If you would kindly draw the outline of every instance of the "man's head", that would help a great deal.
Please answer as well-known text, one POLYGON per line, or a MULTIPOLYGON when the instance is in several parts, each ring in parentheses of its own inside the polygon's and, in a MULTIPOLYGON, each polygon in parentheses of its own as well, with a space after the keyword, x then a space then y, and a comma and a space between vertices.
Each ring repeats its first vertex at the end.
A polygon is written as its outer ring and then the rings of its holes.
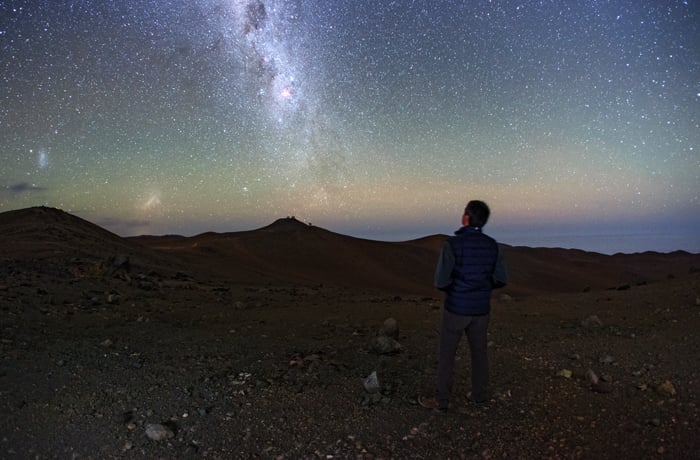
POLYGON ((486 225, 490 215, 490 210, 485 202, 478 200, 473 200, 468 202, 462 219, 463 225, 467 225, 477 227, 482 227, 486 225))

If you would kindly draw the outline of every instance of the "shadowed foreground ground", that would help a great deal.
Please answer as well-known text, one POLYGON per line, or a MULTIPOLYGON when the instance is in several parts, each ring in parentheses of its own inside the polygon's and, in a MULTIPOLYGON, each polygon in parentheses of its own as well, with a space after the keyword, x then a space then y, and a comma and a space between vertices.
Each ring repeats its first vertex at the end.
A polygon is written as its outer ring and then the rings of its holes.
MULTIPOLYGON (((621 284, 625 276, 610 282, 614 289, 593 288, 564 292, 513 290, 495 294, 490 341, 493 399, 479 407, 466 401, 469 377, 466 343, 460 353, 453 405, 445 416, 435 416, 416 405, 416 397, 433 389, 440 297, 428 288, 425 293, 405 292, 395 285, 385 289, 304 282, 249 280, 212 276, 200 258, 135 248, 135 243, 83 228, 70 219, 62 226, 55 220, 22 227, 17 220, 5 221, 3 235, 15 234, 0 263, 1 352, 0 373, 0 458, 626 458, 691 458, 697 451, 700 339, 695 335, 700 325, 700 275, 694 270, 658 278, 621 284), (382 355, 372 346, 383 321, 391 316, 398 321, 400 351, 382 355), (381 391, 368 394, 362 380, 376 370, 381 391), (150 439, 155 425, 161 425, 163 440, 150 439)), ((658 254, 641 254, 636 261, 652 261, 659 273, 672 273, 676 263, 661 268, 658 254)), ((514 253, 516 273, 527 273, 520 261, 528 251, 514 253)))

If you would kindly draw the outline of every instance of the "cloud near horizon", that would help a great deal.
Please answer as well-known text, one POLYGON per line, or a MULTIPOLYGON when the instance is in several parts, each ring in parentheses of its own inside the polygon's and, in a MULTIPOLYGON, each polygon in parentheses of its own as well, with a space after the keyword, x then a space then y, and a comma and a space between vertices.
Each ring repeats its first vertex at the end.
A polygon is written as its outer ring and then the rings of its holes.
POLYGON ((18 194, 28 192, 37 192, 46 191, 48 188, 40 186, 26 182, 19 182, 13 184, 7 185, 3 188, 8 192, 14 194, 18 194))

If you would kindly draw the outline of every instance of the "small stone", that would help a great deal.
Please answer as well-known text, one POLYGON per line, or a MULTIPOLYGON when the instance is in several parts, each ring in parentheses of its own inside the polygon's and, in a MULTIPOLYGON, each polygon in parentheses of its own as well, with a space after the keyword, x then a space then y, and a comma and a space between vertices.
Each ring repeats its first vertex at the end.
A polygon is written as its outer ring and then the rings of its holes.
POLYGON ((586 373, 586 377, 589 382, 593 385, 597 385, 599 383, 599 379, 597 375, 592 369, 588 369, 586 373))
POLYGON ((384 336, 392 338, 396 340, 399 336, 399 330, 398 323, 396 319, 390 317, 386 319, 380 328, 378 335, 380 336, 384 336))
POLYGON ((591 315, 581 321, 581 325, 584 327, 588 328, 595 327, 599 327, 603 325, 602 322, 597 315, 591 315))
POLYGON ((657 392, 662 395, 667 396, 674 396, 676 395, 676 391, 674 386, 673 385, 670 381, 666 381, 657 386, 657 392))
POLYGON ((108 348, 106 347, 110 347, 114 344, 113 343, 110 339, 107 339, 102 342, 99 344, 103 347, 108 348))
POLYGON ((379 354, 390 354, 398 352, 401 350, 401 346, 399 342, 392 338, 384 335, 381 335, 374 338, 372 342, 372 347, 373 351, 379 354))
POLYGON ((109 293, 107 297, 107 303, 110 304, 117 304, 119 303, 120 295, 118 294, 113 293, 109 293))
POLYGON ((129 440, 127 440, 124 445, 122 449, 123 451, 127 451, 132 449, 133 447, 133 443, 129 440))
POLYGON ((379 391, 381 387, 378 378, 377 372, 373 371, 372 373, 363 380, 363 385, 366 391, 370 393, 375 393, 379 391))
POLYGON ((572 377, 573 373, 571 370, 567 369, 561 369, 563 370, 559 371, 558 376, 560 376, 568 379, 572 377))
POLYGON ((167 439, 174 437, 173 431, 167 427, 161 424, 148 424, 145 431, 148 438, 154 441, 159 441, 167 439))

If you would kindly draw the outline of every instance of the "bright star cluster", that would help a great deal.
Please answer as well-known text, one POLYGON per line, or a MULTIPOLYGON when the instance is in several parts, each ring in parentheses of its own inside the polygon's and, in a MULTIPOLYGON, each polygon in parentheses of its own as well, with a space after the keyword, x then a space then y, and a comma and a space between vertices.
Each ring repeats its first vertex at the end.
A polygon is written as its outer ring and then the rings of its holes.
MULTIPOLYGON (((666 249, 700 250, 700 111, 699 3, 695 1, 618 0, 577 2, 492 0, 458 1, 184 0, 119 1, 17 0, 0 4, 0 211, 38 205, 58 206, 123 235, 247 230, 290 215, 341 233, 393 240, 453 231, 467 199, 482 198, 492 206, 491 233, 506 242, 535 245, 543 232, 570 234, 558 244, 586 248, 580 233, 627 235, 652 226, 661 235, 681 228, 687 231, 666 249)), ((659 249, 646 240, 633 249, 659 249)))

